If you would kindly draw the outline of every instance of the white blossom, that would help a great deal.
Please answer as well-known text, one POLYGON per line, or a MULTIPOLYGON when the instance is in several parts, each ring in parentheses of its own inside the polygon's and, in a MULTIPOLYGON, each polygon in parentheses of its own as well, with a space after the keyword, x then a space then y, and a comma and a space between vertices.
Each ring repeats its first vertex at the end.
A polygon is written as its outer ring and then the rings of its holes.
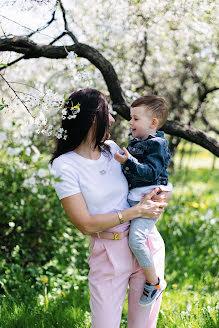
POLYGON ((41 155, 40 154, 40 153, 38 149, 35 145, 32 145, 31 147, 35 154, 41 155))
POLYGON ((13 147, 8 147, 7 150, 8 155, 13 156, 15 156, 19 154, 23 149, 22 147, 18 147, 12 148, 13 147))
POLYGON ((6 140, 7 140, 7 136, 6 132, 2 131, 0 133, 0 142, 2 142, 6 140))
POLYGON ((33 155, 32 158, 33 163, 36 163, 38 160, 40 156, 40 154, 37 154, 37 153, 33 155))
POLYGON ((25 154, 28 156, 30 156, 31 152, 31 148, 29 147, 28 146, 25 150, 25 154))
POLYGON ((13 126, 11 121, 5 120, 7 121, 2 122, 4 123, 2 124, 4 129, 6 130, 10 130, 12 127, 13 126))
POLYGON ((36 196, 40 199, 46 199, 46 195, 37 194, 39 195, 36 196))
POLYGON ((77 58, 77 54, 74 52, 72 51, 68 53, 67 59, 73 59, 77 58))
POLYGON ((41 168, 41 169, 38 170, 37 174, 40 178, 44 178, 47 174, 47 171, 46 170, 41 168))
POLYGON ((26 179, 25 179, 23 183, 24 187, 31 187, 36 185, 36 180, 35 176, 32 176, 30 177, 26 179))

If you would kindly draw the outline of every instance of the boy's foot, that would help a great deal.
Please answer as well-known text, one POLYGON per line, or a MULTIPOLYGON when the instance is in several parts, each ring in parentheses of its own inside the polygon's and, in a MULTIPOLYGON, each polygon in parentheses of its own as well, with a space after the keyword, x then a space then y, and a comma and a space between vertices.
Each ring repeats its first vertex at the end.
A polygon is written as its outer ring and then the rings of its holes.
POLYGON ((151 285, 147 283, 144 284, 144 289, 141 297, 139 301, 139 305, 143 306, 141 307, 145 307, 149 306, 155 302, 163 292, 167 285, 166 281, 164 279, 161 283, 160 280, 160 278, 158 278, 158 284, 156 285, 151 285))

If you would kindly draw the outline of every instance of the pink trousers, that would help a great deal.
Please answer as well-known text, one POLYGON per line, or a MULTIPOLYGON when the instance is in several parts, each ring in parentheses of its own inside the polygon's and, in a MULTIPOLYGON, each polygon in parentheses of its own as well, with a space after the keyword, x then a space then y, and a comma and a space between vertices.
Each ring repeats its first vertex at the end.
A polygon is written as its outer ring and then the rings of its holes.
MULTIPOLYGON (((154 328, 156 327, 162 296, 150 307, 143 308, 137 304, 142 293, 145 280, 144 274, 138 264, 136 259, 130 250, 127 237, 119 241, 91 238, 90 243, 90 254, 88 261, 90 268, 89 276, 90 300, 90 305, 92 316, 92 328, 119 328, 120 326, 122 311, 127 290, 129 285, 128 298, 128 328, 154 328)), ((164 277, 164 265, 165 249, 163 240, 155 226, 150 235, 147 241, 149 247, 152 253, 156 270, 159 277, 164 277)))

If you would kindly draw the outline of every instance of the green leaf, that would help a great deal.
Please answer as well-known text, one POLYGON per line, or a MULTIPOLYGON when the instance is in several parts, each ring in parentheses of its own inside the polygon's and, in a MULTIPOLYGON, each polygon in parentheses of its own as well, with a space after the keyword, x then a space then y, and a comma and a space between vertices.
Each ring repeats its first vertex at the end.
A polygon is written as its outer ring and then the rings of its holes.
POLYGON ((74 109, 78 109, 80 106, 79 102, 77 105, 73 106, 74 109))

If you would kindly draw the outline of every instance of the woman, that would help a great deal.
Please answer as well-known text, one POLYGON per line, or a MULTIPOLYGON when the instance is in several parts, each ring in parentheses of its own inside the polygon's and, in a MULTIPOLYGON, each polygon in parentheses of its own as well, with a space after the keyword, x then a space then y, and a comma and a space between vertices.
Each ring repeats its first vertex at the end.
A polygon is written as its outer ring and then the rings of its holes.
MULTIPOLYGON (((114 154, 119 148, 113 141, 109 141, 109 125, 115 121, 108 111, 108 105, 104 95, 94 89, 82 89, 71 94, 65 106, 68 115, 72 118, 72 111, 76 105, 80 103, 80 110, 75 119, 64 119, 61 126, 67 133, 67 139, 58 139, 56 150, 51 161, 57 177, 62 178, 56 187, 56 191, 61 201, 63 208, 73 224, 77 228, 85 235, 91 235, 90 244, 90 255, 88 261, 90 268, 88 279, 91 294, 90 301, 93 328, 119 328, 120 324, 123 305, 128 285, 129 287, 128 328, 147 328, 156 327, 161 298, 156 301, 152 306, 145 309, 139 306, 138 302, 142 292, 145 278, 134 256, 131 252, 128 245, 128 232, 130 220, 139 217, 155 219, 160 216, 166 206, 170 193, 162 193, 156 197, 156 190, 144 197, 139 204, 130 208, 127 202, 128 184, 122 173, 120 164, 114 158, 114 154)), ((159 275, 164 276, 164 245, 161 237, 155 227, 148 238, 148 244, 151 250, 159 275)))

